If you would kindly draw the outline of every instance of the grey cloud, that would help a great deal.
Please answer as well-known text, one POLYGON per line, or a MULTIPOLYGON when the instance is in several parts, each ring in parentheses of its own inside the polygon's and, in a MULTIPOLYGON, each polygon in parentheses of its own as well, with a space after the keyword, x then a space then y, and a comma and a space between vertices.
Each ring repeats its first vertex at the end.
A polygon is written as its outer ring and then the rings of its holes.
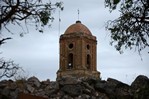
MULTIPOLYGON (((106 21, 115 19, 119 14, 117 10, 113 13, 109 13, 108 9, 105 9, 103 0, 77 0, 73 1, 67 0, 63 0, 64 4, 64 11, 61 12, 61 21, 60 35, 59 33, 58 27, 59 21, 58 22, 59 14, 57 10, 54 15, 55 19, 53 23, 51 28, 45 28, 45 32, 43 34, 37 33, 39 32, 32 28, 34 27, 29 27, 30 33, 25 35, 22 39, 17 35, 13 35, 14 39, 9 41, 4 45, 1 48, 2 54, 0 54, 2 56, 6 57, 7 59, 11 58, 12 59, 21 66, 32 75, 39 77, 42 80, 46 79, 50 79, 55 80, 56 76, 56 71, 58 70, 59 66, 59 36, 64 33, 67 28, 72 24, 74 24, 77 19, 78 21, 77 14, 77 10, 79 7, 80 11, 80 19, 84 25, 86 25, 97 38, 98 42, 97 49, 97 63, 98 69, 101 73, 101 78, 106 79, 109 77, 115 78, 124 82, 129 83, 138 75, 140 74, 144 74, 149 77, 149 72, 146 70, 149 70, 149 66, 148 55, 146 54, 147 50, 143 52, 142 57, 143 55, 143 61, 141 61, 141 59, 138 55, 138 54, 128 50, 124 54, 120 55, 114 48, 114 47, 109 45, 110 38, 109 33, 110 32, 105 31, 105 23, 106 21)), ((13 27, 9 27, 13 29, 14 29, 14 25, 13 27)))

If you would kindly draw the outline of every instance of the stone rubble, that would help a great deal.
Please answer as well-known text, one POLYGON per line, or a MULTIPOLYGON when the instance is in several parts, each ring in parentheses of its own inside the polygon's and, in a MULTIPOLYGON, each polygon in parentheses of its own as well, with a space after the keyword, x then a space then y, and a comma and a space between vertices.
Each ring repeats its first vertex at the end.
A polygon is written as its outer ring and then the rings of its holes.
POLYGON ((39 81, 39 79, 35 77, 30 77, 29 79, 25 80, 19 80, 15 81, 11 80, 4 80, 0 81, 0 99, 18 99, 19 94, 23 93, 26 94, 30 94, 30 95, 43 97, 45 99, 149 99, 149 78, 145 76, 141 75, 139 76, 138 76, 130 86, 115 79, 109 78, 106 81, 98 79, 90 78, 89 79, 69 77, 65 77, 56 81, 50 81, 49 79, 45 81, 39 81))

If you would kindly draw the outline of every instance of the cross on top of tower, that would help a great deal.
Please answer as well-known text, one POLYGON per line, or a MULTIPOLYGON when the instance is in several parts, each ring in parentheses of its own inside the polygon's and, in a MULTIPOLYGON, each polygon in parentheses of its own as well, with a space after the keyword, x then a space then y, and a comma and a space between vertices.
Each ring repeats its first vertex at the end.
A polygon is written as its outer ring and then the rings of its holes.
MULTIPOLYGON (((60 36, 60 62, 59 69, 57 72, 57 79, 59 79, 65 77, 86 78, 97 78, 97 80, 100 76, 100 72, 97 71, 96 60, 96 49, 97 41, 95 36, 93 36, 89 29, 78 20, 76 23, 71 25, 66 29, 65 33, 60 36)), ((78 11, 78 18, 79 20, 79 9, 78 11)))
POLYGON ((79 19, 79 15, 80 13, 78 8, 78 10, 78 21, 79 19))

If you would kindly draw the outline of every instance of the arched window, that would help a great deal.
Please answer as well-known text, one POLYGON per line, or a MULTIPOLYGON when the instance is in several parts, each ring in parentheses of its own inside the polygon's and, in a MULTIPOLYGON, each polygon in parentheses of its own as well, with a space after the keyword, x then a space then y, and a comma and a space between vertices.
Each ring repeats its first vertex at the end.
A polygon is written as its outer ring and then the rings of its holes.
POLYGON ((87 47, 88 51, 90 48, 90 46, 88 44, 87 47))
POLYGON ((73 54, 71 52, 68 56, 68 62, 67 69, 72 69, 73 67, 73 54))
POLYGON ((86 59, 87 63, 87 69, 88 69, 92 68, 90 67, 91 63, 91 60, 90 55, 87 55, 87 61, 86 59))

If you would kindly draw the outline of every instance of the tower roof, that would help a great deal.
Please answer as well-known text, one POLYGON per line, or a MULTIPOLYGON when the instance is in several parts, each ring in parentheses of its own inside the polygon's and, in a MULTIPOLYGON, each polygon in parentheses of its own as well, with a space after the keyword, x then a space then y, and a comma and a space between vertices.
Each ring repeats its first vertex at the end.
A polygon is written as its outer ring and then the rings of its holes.
POLYGON ((76 21, 76 23, 69 26, 66 30, 64 34, 78 33, 84 33, 89 35, 93 35, 92 34, 88 28, 84 25, 80 22, 82 21, 76 21))

